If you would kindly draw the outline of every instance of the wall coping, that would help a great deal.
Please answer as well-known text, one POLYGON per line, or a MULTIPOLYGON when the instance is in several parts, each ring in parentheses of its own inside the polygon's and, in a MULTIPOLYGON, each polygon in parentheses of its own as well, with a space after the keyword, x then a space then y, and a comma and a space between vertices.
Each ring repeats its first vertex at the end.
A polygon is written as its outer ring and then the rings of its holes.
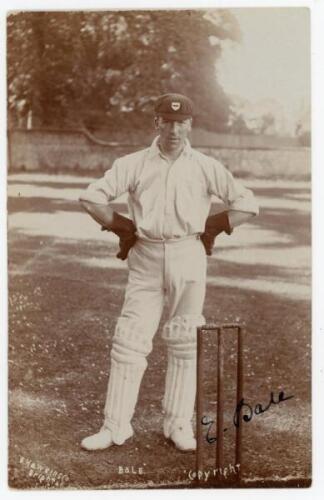
MULTIPOLYGON (((128 148, 141 149, 147 146, 137 143, 129 143, 114 141, 107 141, 100 139, 84 128, 75 128, 71 129, 67 128, 64 129, 60 128, 35 128, 31 129, 19 128, 18 127, 9 129, 7 131, 9 137, 15 132, 33 135, 34 133, 72 135, 74 134, 83 135, 89 142, 89 143, 105 147, 114 148, 128 148)), ((194 143, 194 147, 198 149, 220 149, 253 150, 285 150, 289 151, 294 150, 308 150, 311 148, 306 146, 294 145, 274 144, 273 146, 269 145, 252 145, 254 144, 236 145, 203 144, 194 143)), ((222 134, 215 134, 219 138, 229 136, 244 138, 248 141, 248 139, 255 136, 246 135, 222 134)), ((265 136, 268 142, 271 137, 272 136, 265 136)), ((286 138, 282 138, 283 142, 286 138)))

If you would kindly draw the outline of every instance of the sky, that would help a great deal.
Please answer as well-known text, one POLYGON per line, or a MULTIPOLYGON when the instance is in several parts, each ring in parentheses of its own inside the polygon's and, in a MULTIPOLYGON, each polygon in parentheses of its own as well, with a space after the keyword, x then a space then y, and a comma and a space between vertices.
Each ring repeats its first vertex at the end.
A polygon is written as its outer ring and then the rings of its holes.
POLYGON ((227 42, 223 45, 223 55, 217 69, 219 79, 227 93, 237 95, 253 102, 263 99, 276 99, 284 108, 288 127, 295 121, 303 105, 307 107, 310 95, 310 21, 309 10, 303 7, 283 8, 264 8, 251 8, 231 9, 238 20, 242 34, 242 41, 240 45, 227 42))

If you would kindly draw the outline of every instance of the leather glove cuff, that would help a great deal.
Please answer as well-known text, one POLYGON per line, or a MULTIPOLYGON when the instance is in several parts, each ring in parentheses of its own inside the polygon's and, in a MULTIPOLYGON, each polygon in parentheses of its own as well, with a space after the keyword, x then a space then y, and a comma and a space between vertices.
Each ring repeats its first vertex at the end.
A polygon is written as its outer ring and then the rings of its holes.
POLYGON ((209 233, 216 236, 222 232, 226 232, 229 236, 231 234, 233 230, 230 226, 227 210, 222 212, 214 215, 209 216, 206 221, 205 228, 205 233, 209 233))
POLYGON ((232 233, 232 229, 229 223, 228 213, 229 212, 225 211, 218 214, 212 215, 207 218, 205 225, 205 229, 203 234, 201 234, 200 238, 204 246, 207 255, 212 255, 214 244, 215 239, 218 235, 224 231, 229 235, 232 233))
POLYGON ((125 217, 114 211, 112 224, 108 227, 102 227, 101 230, 111 231, 119 237, 119 246, 120 250, 117 255, 117 258, 124 260, 127 258, 129 250, 135 243, 137 239, 136 232, 136 227, 132 221, 129 218, 125 217))

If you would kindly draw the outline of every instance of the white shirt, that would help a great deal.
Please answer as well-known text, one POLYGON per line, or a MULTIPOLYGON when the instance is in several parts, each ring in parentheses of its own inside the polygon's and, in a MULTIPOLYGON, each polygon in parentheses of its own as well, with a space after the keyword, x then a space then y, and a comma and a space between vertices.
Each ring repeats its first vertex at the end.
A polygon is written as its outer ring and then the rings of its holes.
POLYGON ((228 209, 258 214, 258 206, 252 192, 244 187, 219 161, 192 148, 188 140, 179 158, 171 164, 162 154, 158 146, 158 136, 149 148, 116 159, 111 169, 107 170, 102 178, 90 184, 80 197, 83 200, 106 205, 123 194, 128 192, 128 203, 130 215, 137 229, 138 236, 144 239, 164 239, 182 237, 188 235, 203 233, 207 216, 208 217, 213 194, 221 199, 228 209))

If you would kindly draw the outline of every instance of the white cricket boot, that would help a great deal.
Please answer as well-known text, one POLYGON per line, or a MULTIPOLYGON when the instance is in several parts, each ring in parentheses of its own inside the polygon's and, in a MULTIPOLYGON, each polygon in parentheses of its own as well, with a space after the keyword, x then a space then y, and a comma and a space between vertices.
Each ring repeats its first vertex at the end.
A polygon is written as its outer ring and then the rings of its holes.
MULTIPOLYGON (((83 439, 81 443, 81 447, 89 451, 102 450, 107 448, 115 444, 112 438, 112 432, 108 429, 103 426, 98 433, 92 435, 83 439)), ((129 438, 133 436, 133 430, 130 425, 129 434, 124 434, 124 441, 118 443, 119 445, 123 444, 129 438)))
POLYGON ((186 422, 182 423, 179 420, 177 424, 176 421, 173 425, 173 429, 169 437, 174 443, 177 449, 184 451, 191 451, 196 450, 197 446, 196 440, 194 437, 192 427, 190 423, 186 422))
POLYGON ((98 450, 102 450, 107 448, 114 444, 112 438, 111 431, 102 427, 99 432, 83 439, 81 443, 81 447, 89 451, 98 450))

